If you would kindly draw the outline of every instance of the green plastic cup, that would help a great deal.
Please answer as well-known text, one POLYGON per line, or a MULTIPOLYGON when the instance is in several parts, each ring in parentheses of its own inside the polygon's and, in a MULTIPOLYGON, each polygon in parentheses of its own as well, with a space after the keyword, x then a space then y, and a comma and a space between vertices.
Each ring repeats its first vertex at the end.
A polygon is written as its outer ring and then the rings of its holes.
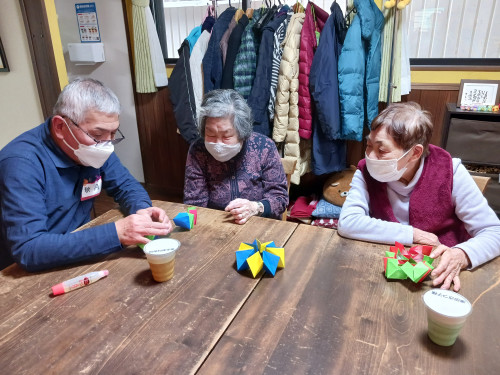
POLYGON ((425 292, 422 298, 427 311, 428 327, 428 335, 431 340, 438 345, 443 346, 450 346, 454 344, 460 332, 472 310, 472 306, 466 298, 459 294, 449 290, 433 289, 425 292))

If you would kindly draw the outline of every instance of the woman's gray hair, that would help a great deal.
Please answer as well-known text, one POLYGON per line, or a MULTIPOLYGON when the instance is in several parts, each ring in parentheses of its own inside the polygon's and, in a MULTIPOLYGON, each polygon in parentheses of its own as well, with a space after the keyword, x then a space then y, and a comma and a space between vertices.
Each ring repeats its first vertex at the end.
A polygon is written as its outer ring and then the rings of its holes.
POLYGON ((433 126, 429 112, 422 109, 418 103, 412 102, 396 103, 391 104, 378 115, 373 121, 371 125, 371 131, 375 130, 380 127, 385 127, 387 132, 402 149, 406 151, 417 144, 421 144, 424 148, 424 155, 428 155, 428 150, 433 131, 433 126))
POLYGON ((97 80, 89 78, 79 78, 66 85, 60 94, 53 110, 53 115, 57 115, 66 116, 77 123, 84 122, 88 112, 95 111, 110 115, 119 115, 121 110, 119 101, 113 91, 97 80))
POLYGON ((228 118, 234 126, 239 141, 243 141, 249 138, 253 129, 253 120, 251 110, 245 100, 237 91, 229 89, 220 89, 211 91, 205 95, 200 108, 198 118, 198 124, 201 137, 205 138, 205 127, 207 118, 228 118))

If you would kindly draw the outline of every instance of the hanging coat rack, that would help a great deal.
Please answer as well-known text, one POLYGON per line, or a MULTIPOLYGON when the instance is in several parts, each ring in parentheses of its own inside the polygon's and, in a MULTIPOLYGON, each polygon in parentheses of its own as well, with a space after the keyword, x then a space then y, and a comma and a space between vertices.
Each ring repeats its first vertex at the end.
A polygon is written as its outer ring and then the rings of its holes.
POLYGON ((218 17, 217 10, 217 0, 212 0, 212 5, 214 12, 214 17, 216 21, 217 19, 217 15, 218 17))

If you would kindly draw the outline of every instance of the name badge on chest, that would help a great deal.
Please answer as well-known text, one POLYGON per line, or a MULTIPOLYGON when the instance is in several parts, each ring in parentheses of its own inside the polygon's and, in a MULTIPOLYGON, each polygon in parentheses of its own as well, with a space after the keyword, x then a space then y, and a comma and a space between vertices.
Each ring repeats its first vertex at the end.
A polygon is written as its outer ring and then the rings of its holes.
POLYGON ((94 182, 90 182, 86 179, 84 179, 83 184, 82 190, 81 201, 87 200, 95 197, 99 195, 101 191, 102 185, 102 181, 101 176, 97 176, 94 182))

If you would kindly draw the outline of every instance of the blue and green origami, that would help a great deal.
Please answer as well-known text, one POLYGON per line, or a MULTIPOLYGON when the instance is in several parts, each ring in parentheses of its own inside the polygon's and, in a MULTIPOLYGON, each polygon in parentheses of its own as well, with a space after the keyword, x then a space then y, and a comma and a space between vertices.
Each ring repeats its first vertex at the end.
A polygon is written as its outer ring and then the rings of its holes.
POLYGON ((189 230, 193 228, 194 225, 196 225, 197 217, 197 212, 195 207, 188 207, 187 212, 183 212, 176 215, 173 219, 175 225, 189 230))
POLYGON ((243 271, 249 269, 251 272, 253 277, 255 278, 259 272, 263 269, 274 277, 278 268, 285 268, 285 259, 284 248, 277 247, 273 241, 262 243, 256 238, 253 243, 241 243, 238 251, 236 251, 236 263, 238 271, 243 271))

